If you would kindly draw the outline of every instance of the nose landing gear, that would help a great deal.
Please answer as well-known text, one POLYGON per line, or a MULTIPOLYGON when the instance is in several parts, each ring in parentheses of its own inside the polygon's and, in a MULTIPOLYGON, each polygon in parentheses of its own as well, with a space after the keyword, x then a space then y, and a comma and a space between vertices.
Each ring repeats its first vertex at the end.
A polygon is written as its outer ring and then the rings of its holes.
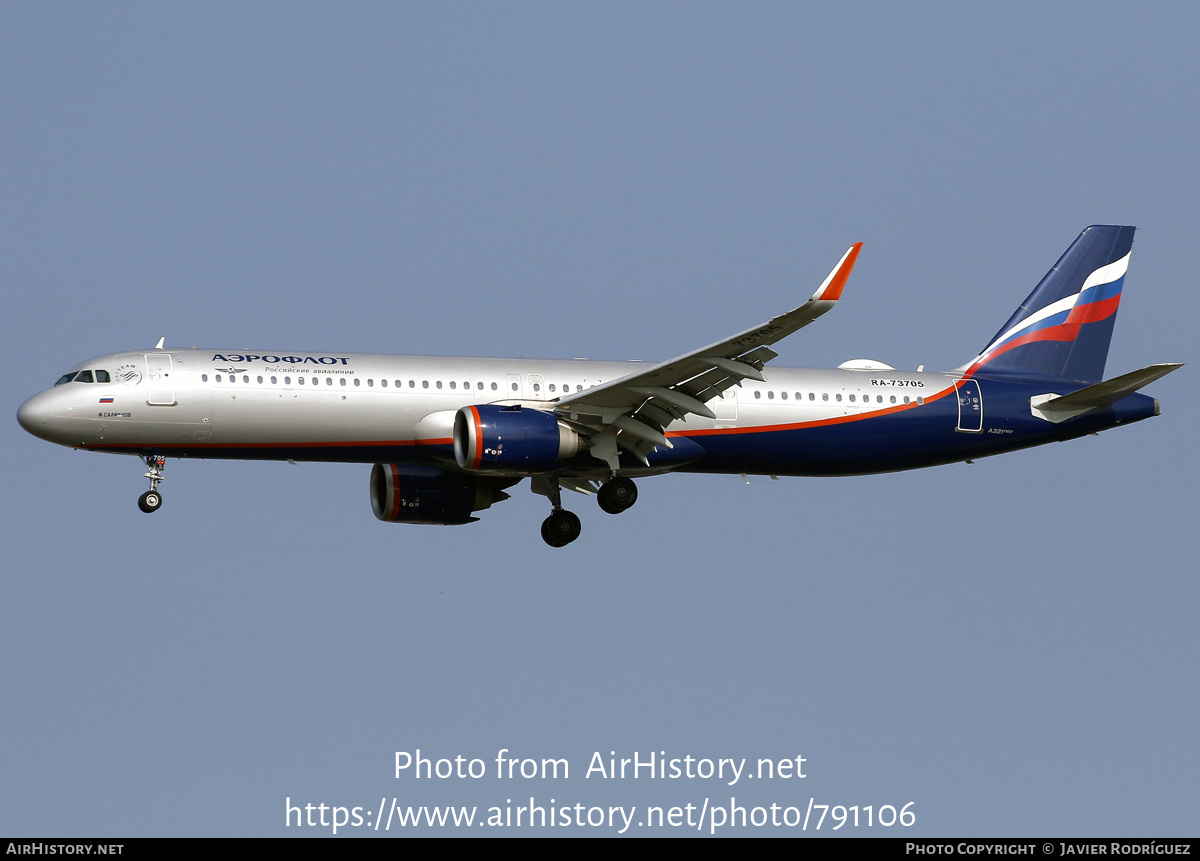
POLYGON ((152 513, 158 510, 162 504, 161 494, 157 490, 157 485, 164 480, 165 456, 159 455, 149 455, 142 458, 148 469, 144 476, 150 480, 150 489, 141 495, 138 500, 138 508, 145 513, 152 513))

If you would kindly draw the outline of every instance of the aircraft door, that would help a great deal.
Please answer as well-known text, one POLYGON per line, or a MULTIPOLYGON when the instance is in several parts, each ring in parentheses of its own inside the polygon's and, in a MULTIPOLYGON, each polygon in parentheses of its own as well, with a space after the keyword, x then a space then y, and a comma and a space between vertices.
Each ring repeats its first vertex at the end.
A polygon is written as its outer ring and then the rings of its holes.
POLYGON ((983 407, 981 390, 977 380, 959 380, 955 382, 958 405, 958 420, 956 431, 968 433, 981 433, 983 429, 983 407))
POLYGON ((171 375, 173 369, 172 358, 169 353, 144 354, 147 372, 148 388, 147 403, 151 405, 175 405, 174 386, 171 375))
POLYGON ((737 420, 737 391, 735 387, 730 387, 720 395, 710 400, 705 404, 716 414, 716 420, 723 422, 732 422, 737 420))

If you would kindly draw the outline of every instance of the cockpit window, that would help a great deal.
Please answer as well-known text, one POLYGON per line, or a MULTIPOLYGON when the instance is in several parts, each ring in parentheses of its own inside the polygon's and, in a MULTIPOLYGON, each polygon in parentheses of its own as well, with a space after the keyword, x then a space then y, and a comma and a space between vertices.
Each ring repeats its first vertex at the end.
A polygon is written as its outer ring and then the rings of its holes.
POLYGON ((111 382, 109 373, 106 370, 98 369, 95 372, 95 378, 97 383, 107 383, 111 382))
POLYGON ((75 379, 76 382, 87 383, 93 383, 93 372, 90 370, 85 370, 78 373, 75 379))
POLYGON ((56 386, 61 385, 67 383, 71 381, 75 378, 77 372, 72 372, 63 375, 55 384, 56 386))

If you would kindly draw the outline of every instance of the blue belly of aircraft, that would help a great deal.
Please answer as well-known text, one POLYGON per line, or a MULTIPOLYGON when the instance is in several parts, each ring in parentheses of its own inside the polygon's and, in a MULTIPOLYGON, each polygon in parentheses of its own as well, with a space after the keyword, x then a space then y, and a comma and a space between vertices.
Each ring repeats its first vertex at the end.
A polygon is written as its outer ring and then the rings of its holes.
POLYGON ((1033 383, 982 380, 983 417, 960 416, 959 405, 953 394, 896 412, 860 416, 830 424, 805 424, 760 431, 749 428, 732 428, 722 432, 692 435, 688 437, 706 451, 701 459, 680 467, 681 471, 823 476, 883 473, 967 460, 1055 441, 1070 439, 1155 415, 1155 399, 1134 394, 1114 404, 1056 424, 1034 416, 1030 409, 1030 396, 1055 390, 1044 382, 1033 383), (959 430, 960 420, 965 427, 979 427, 978 432, 959 430))

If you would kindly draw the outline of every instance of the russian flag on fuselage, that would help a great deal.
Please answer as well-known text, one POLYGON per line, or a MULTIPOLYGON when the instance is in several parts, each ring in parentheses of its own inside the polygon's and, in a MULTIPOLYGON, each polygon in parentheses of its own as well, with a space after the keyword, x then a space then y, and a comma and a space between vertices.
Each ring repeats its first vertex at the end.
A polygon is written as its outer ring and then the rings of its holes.
POLYGON ((969 367, 968 374, 980 371, 1056 377, 1091 383, 1101 381, 1130 255, 1135 227, 1099 225, 1086 228, 969 367))

